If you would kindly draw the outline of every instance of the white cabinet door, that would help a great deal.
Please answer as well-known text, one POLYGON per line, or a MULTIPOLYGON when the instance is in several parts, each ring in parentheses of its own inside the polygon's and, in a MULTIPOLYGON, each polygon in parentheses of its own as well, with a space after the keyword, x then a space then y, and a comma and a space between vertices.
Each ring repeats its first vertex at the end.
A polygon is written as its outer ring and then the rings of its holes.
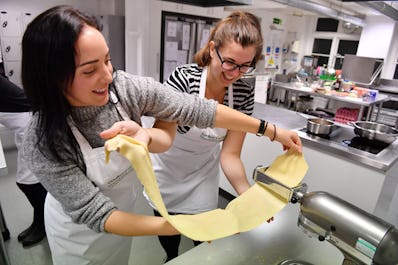
POLYGON ((1 37, 0 41, 1 43, 1 50, 3 57, 4 61, 14 61, 21 60, 21 38, 19 37, 1 37))
POLYGON ((20 13, 13 13, 2 11, 0 13, 1 31, 1 35, 4 36, 21 36, 22 33, 21 28, 21 17, 20 13))
POLYGON ((22 36, 27 26, 36 16, 36 14, 30 13, 23 13, 22 16, 21 30, 22 36))
POLYGON ((19 86, 22 87, 21 74, 21 61, 7 61, 4 66, 5 66, 5 73, 7 77, 8 77, 10 81, 19 86))

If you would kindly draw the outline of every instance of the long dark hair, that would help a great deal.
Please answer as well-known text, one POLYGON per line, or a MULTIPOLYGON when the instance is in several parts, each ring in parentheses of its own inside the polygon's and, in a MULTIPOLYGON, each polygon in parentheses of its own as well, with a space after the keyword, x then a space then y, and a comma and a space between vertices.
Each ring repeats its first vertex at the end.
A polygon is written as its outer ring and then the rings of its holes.
POLYGON ((263 41, 260 21, 254 14, 247 12, 238 10, 233 12, 228 16, 218 22, 211 32, 205 46, 203 47, 196 53, 194 58, 196 63, 200 66, 205 66, 209 65, 211 61, 209 45, 210 41, 214 41, 216 47, 220 47, 229 42, 233 41, 239 44, 243 47, 254 45, 256 50, 256 53, 252 63, 255 65, 258 60, 260 59, 263 48, 263 41))
POLYGON ((27 27, 22 40, 22 81, 25 92, 32 104, 32 110, 39 115, 37 130, 38 142, 38 148, 44 154, 43 150, 48 148, 55 159, 61 160, 59 152, 64 149, 63 145, 68 142, 77 154, 75 142, 67 123, 67 118, 70 113, 71 107, 65 97, 65 93, 73 81, 75 73, 75 46, 78 37, 84 25, 88 25, 99 29, 96 19, 91 16, 85 14, 69 6, 61 5, 49 9, 37 16, 27 27))

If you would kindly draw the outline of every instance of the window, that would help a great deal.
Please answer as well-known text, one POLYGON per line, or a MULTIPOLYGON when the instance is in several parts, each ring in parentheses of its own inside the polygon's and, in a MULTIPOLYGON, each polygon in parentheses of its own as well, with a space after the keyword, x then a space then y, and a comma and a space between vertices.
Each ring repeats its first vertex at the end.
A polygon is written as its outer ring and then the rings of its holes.
POLYGON ((337 32, 338 29, 339 21, 335 19, 331 18, 319 18, 317 21, 316 31, 321 32, 337 32))
POLYGON ((333 39, 321 39, 316 38, 314 41, 313 45, 312 54, 317 60, 316 61, 316 66, 319 66, 328 65, 332 43, 333 39))
POLYGON ((334 19, 328 18, 318 18, 317 20, 316 31, 314 35, 314 38, 312 50, 312 54, 317 60, 316 66, 321 66, 325 65, 328 67, 332 67, 336 69, 341 69, 344 59, 344 54, 356 54, 358 48, 360 35, 359 31, 354 34, 353 33, 349 34, 343 31, 341 27, 339 29, 339 21, 334 19), (327 22, 329 26, 322 24, 327 24, 327 22))
POLYGON ((338 46, 335 63, 334 64, 334 68, 337 69, 341 69, 344 59, 344 55, 349 54, 353 54, 354 56, 357 52, 359 41, 355 40, 340 40, 338 46))

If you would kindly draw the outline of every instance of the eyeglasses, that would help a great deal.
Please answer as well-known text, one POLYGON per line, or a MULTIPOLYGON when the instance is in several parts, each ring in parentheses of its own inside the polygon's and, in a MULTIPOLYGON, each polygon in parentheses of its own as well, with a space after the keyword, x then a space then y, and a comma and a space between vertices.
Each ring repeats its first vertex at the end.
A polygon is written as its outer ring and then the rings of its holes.
POLYGON ((227 71, 232 71, 238 68, 240 73, 244 74, 252 72, 255 68, 255 66, 251 65, 244 65, 246 64, 240 65, 235 63, 227 60, 223 60, 221 56, 217 47, 215 48, 216 52, 216 53, 221 63, 221 68, 227 71))

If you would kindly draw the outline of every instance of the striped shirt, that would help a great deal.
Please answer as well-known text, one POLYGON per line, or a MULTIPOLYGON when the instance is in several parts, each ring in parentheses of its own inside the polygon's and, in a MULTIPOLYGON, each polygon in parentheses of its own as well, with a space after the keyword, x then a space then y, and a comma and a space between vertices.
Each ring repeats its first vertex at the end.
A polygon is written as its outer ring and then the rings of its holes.
MULTIPOLYGON (((200 83, 201 76, 204 69, 196 64, 187 64, 178 67, 172 72, 168 80, 165 82, 166 86, 174 89, 178 91, 191 94, 195 94, 199 95, 200 83)), ((233 108, 243 113, 248 115, 252 115, 254 106, 254 89, 252 85, 247 82, 243 79, 239 79, 232 84, 233 92, 233 108)), ((188 126, 178 126, 178 133, 185 133, 189 131, 190 127, 188 126)), ((224 98, 223 104, 228 106, 228 87, 226 87, 226 92, 224 98)))

